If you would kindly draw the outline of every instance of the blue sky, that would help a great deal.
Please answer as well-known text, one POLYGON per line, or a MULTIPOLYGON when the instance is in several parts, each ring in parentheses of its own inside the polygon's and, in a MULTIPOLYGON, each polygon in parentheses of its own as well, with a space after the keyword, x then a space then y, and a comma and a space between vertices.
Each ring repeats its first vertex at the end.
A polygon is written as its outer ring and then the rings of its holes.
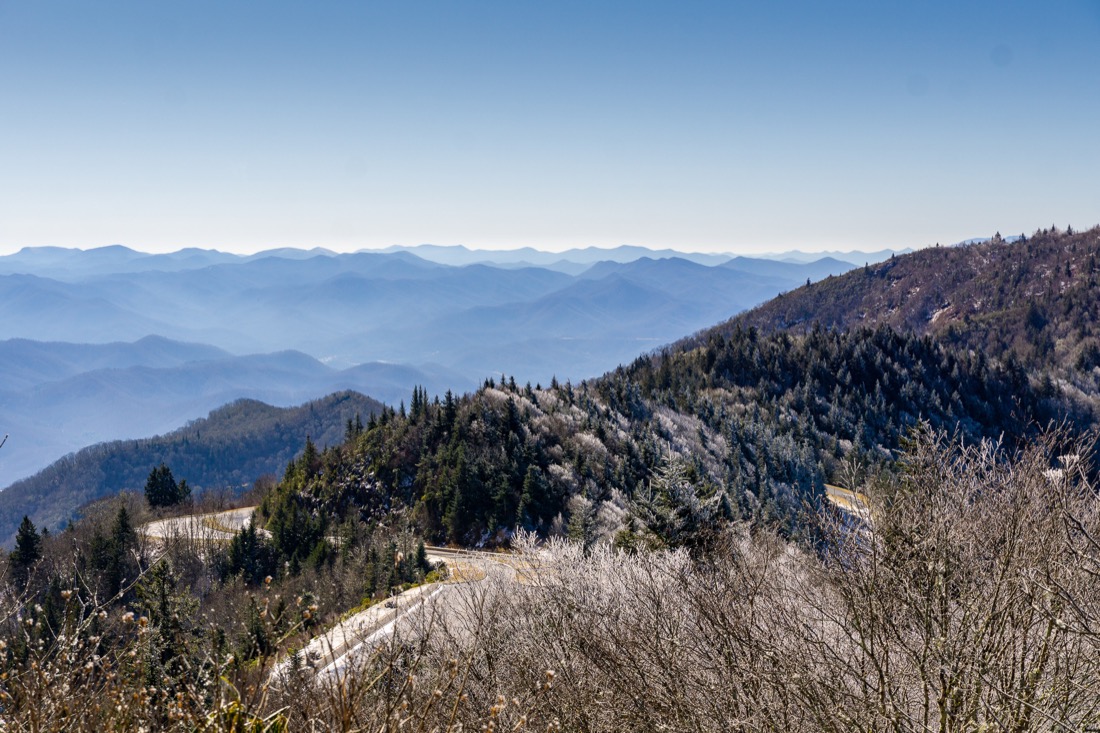
POLYGON ((196 246, 244 252, 283 246, 347 249, 427 242, 485 248, 640 245, 702 251, 752 252, 918 246, 1059 224, 1085 228, 1100 222, 1100 2, 1005 3, 877 2, 823 3, 480 1, 412 2, 113 2, 0 0, 0 254, 35 245, 91 247, 117 243, 152 252, 196 246))

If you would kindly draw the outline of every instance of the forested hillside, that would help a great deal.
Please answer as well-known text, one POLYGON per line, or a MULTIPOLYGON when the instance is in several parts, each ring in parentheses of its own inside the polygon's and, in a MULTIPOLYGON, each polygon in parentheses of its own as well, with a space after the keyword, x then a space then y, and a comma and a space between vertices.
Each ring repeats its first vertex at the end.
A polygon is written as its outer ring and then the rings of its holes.
POLYGON ((367 394, 380 401, 396 404, 418 383, 440 393, 449 388, 473 389, 481 378, 467 380, 443 369, 420 369, 389 363, 369 363, 339 370, 308 355, 293 351, 237 356, 200 344, 187 344, 150 336, 134 343, 86 344, 16 340, 0 341, 0 429, 12 436, 0 463, 0 489, 35 474, 63 456, 98 443, 163 435, 238 399, 250 399, 281 407, 291 407, 330 394, 346 390, 367 394))
MULTIPOLYGON (((407 415, 386 411, 353 441, 291 468, 277 491, 268 497, 262 511, 278 526, 295 525, 294 537, 323 537, 325 524, 346 518, 379 519, 394 510, 407 510, 431 539, 464 544, 492 543, 515 526, 587 540, 615 537, 624 544, 690 545, 720 518, 747 518, 777 525, 786 533, 799 532, 798 513, 818 500, 826 480, 849 481, 890 459, 910 428, 922 420, 969 440, 1004 437, 1010 444, 1030 433, 1037 421, 1060 416, 1060 405, 1043 402, 1019 367, 995 365, 979 354, 958 353, 927 337, 902 335, 886 327, 845 333, 817 329, 801 336, 736 328, 704 336, 698 346, 669 348, 591 382, 543 386, 489 381, 473 395, 432 401, 417 390, 407 415)), ((290 538, 283 543, 287 553, 303 556, 313 549, 290 538)))
POLYGON ((928 248, 798 288, 733 319, 724 329, 753 326, 769 331, 783 329, 806 331, 815 323, 841 329, 886 324, 900 330, 934 335, 949 344, 980 351, 997 358, 1010 356, 1031 368, 1053 368, 1057 375, 1091 391, 1100 388, 1100 284, 1100 226, 1081 232, 1051 227, 1010 242, 997 235, 991 241, 963 246, 928 248))
POLYGON ((20 719, 67 720, 75 696, 94 720, 153 721, 161 729, 240 728, 241 721, 348 730, 360 720, 401 721, 410 698, 431 701, 419 721, 462 719, 479 724, 507 718, 516 730, 536 719, 573 730, 651 729, 707 712, 690 730, 724 730, 752 717, 763 730, 891 728, 886 722, 934 717, 921 701, 940 696, 944 719, 992 720, 990 730, 1027 717, 1033 707, 1066 719, 1100 721, 1092 626, 1098 606, 1094 585, 1096 497, 1084 428, 1094 423, 1086 405, 1055 389, 1042 357, 995 358, 932 335, 870 327, 766 329, 731 322, 576 385, 487 379, 480 390, 432 398, 418 387, 399 408, 381 407, 353 394, 298 409, 293 423, 278 411, 242 401, 161 443, 127 444, 119 456, 77 455, 52 485, 80 486, 81 477, 115 472, 136 489, 160 459, 197 488, 206 485, 186 455, 200 462, 249 467, 245 454, 222 456, 226 444, 262 445, 283 475, 263 496, 258 524, 250 524, 229 542, 207 545, 185 533, 160 545, 141 540, 133 525, 154 516, 142 497, 129 494, 91 508, 71 529, 43 538, 30 520, 21 524, 14 551, 1 559, 12 603, 0 630, 1 689, 20 719), (433 584, 452 571, 455 585, 415 589, 448 605, 395 614, 424 634, 370 644, 363 664, 344 679, 299 654, 314 634, 359 609, 376 609, 380 620, 412 583, 433 584), (425 542, 494 546, 514 542, 532 553, 479 580, 476 568, 450 559, 451 567, 432 571, 425 542), (821 500, 827 480, 866 491, 871 522, 854 531, 821 500), (517 700, 534 686, 547 708, 504 714, 503 689, 517 700), (262 429, 286 438, 282 452, 262 441, 262 429), (1081 691, 1052 701, 1042 684, 1081 691), (1018 583, 1016 577, 1053 577, 1053 591, 1041 584, 1018 583), (890 670, 869 687, 866 668, 890 670), (564 535, 577 544, 533 543, 564 535), (329 406, 343 411, 317 429, 329 406), (290 685, 271 662, 286 663, 290 685))
POLYGON ((115 246, 94 249, 28 248, 0 259, 0 400, 0 428, 12 438, 0 463, 0 489, 37 472, 62 456, 94 443, 162 434, 241 397, 286 407, 336 391, 354 390, 396 406, 418 384, 437 394, 473 390, 486 375, 503 371, 546 382, 554 375, 576 380, 598 376, 641 353, 726 318, 808 280, 852 269, 850 262, 829 258, 799 263, 714 255, 684 255, 637 248, 575 252, 576 262, 536 256, 541 265, 493 261, 493 253, 427 247, 436 255, 458 254, 463 266, 434 263, 406 251, 341 254, 319 250, 276 250, 248 257, 195 249, 155 256, 115 246))
POLYGON ((340 444, 346 435, 348 421, 364 420, 381 409, 381 404, 356 392, 342 392, 293 408, 277 408, 252 400, 240 400, 211 412, 209 416, 178 430, 154 438, 98 444, 61 459, 34 476, 18 482, 0 494, 0 537, 9 545, 22 516, 27 513, 38 526, 53 530, 70 520, 75 508, 98 498, 128 490, 141 491, 152 468, 163 462, 169 465, 178 477, 185 478, 195 492, 224 488, 238 491, 262 475, 279 473, 301 449, 308 435, 319 446, 340 444))

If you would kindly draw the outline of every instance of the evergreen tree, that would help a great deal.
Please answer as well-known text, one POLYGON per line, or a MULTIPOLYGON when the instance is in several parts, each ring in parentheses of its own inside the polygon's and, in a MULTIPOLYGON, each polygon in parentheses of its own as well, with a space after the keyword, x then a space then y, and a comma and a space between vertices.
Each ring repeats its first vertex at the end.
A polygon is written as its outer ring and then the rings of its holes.
POLYGON ((529 528, 536 526, 544 516, 552 513, 551 508, 547 506, 549 498, 549 486, 543 473, 537 465, 529 465, 524 478, 516 519, 517 523, 529 528))
POLYGON ((569 507, 570 514, 566 531, 570 540, 582 544, 587 548, 593 540, 593 533, 595 521, 595 512, 593 504, 588 498, 578 494, 571 499, 569 507))
POLYGON ((173 688, 181 682, 188 682, 185 677, 189 671, 187 663, 193 637, 192 619, 198 604, 187 592, 177 590, 178 578, 167 560, 160 560, 143 578, 136 588, 137 604, 148 620, 149 625, 145 650, 145 683, 151 686, 173 688))
POLYGON ((151 508, 174 506, 181 503, 190 497, 190 490, 185 481, 178 485, 169 467, 163 462, 151 471, 145 485, 145 496, 151 508))
POLYGON ((454 423, 457 416, 457 406, 453 393, 449 390, 445 393, 443 419, 443 426, 445 431, 449 431, 453 429, 454 423))
POLYGON ((300 464, 302 466, 304 475, 307 480, 311 479, 317 475, 320 470, 321 464, 320 455, 310 436, 307 435, 306 442, 300 464))
POLYGON ((266 537, 257 530, 254 523, 250 521, 247 526, 234 536, 229 545, 221 570, 221 574, 223 579, 239 574, 249 583, 259 584, 269 575, 274 575, 277 568, 277 557, 266 537))
POLYGON ((427 557, 426 546, 422 540, 418 544, 416 554, 416 567, 418 571, 425 574, 431 571, 431 564, 427 557))
MULTIPOLYGON (((691 469, 680 460, 667 457, 651 478, 649 496, 641 499, 635 505, 635 512, 647 530, 659 540, 659 544, 668 547, 686 547, 694 553, 704 549, 717 531, 718 527, 715 508, 700 502, 691 469)), ((732 514, 728 505, 725 510, 732 514)))
POLYGON ((28 579, 30 569, 42 556, 42 542, 38 532, 32 521, 25 515, 17 531, 15 547, 9 556, 9 560, 13 576, 18 585, 25 585, 28 579))
POLYGON ((120 506, 108 536, 97 533, 91 540, 90 566, 99 575, 99 585, 107 599, 119 594, 128 578, 137 577, 138 569, 134 553, 137 546, 137 537, 125 506, 120 506))

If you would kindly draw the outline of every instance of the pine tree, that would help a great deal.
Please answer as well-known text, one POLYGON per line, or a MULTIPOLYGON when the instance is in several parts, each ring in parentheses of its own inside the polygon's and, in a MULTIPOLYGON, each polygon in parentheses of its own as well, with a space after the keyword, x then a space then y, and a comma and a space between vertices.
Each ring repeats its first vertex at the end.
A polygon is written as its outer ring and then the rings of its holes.
POLYGON ((18 585, 25 585, 28 579, 30 569, 42 556, 41 538, 33 522, 25 515, 17 531, 15 549, 9 554, 9 560, 13 576, 18 585))
POLYGON ((179 579, 166 559, 161 559, 143 578, 136 588, 137 604, 148 620, 145 665, 145 683, 151 686, 164 687, 170 690, 178 683, 188 681, 184 678, 189 672, 188 658, 192 639, 193 620, 198 604, 186 591, 181 592, 177 588, 179 579))
POLYGON ((266 537, 258 532, 251 520, 246 527, 235 535, 229 545, 222 570, 223 579, 239 574, 248 582, 255 584, 262 582, 266 576, 275 574, 276 566, 276 557, 266 537))
POLYGON ((145 484, 145 496, 151 508, 173 506, 181 503, 190 497, 190 490, 185 481, 180 485, 176 481, 167 465, 162 462, 159 466, 152 470, 145 484))
POLYGON ((300 464, 302 466, 305 477, 308 480, 314 478, 320 470, 321 462, 319 452, 308 434, 300 464))
POLYGON ((524 478, 516 519, 517 523, 530 528, 538 524, 547 508, 549 487, 544 475, 537 465, 529 465, 524 478))
POLYGON ((431 564, 428 559, 425 544, 421 540, 418 544, 416 554, 416 566, 419 571, 425 574, 431 571, 431 564))
POLYGON ((109 536, 105 537, 97 533, 93 538, 91 544, 91 566, 98 572, 102 589, 107 597, 113 597, 121 590, 127 579, 136 577, 138 571, 133 552, 137 545, 137 538, 125 506, 120 506, 111 529, 109 536))
POLYGON ((449 390, 445 393, 443 419, 443 426, 445 431, 449 431, 453 429, 457 414, 457 406, 453 393, 449 390))

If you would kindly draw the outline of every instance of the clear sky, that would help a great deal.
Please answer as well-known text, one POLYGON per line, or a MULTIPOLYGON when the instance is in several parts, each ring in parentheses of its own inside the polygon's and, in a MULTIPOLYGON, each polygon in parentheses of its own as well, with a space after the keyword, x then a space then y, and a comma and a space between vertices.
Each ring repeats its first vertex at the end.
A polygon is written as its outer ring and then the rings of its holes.
POLYGON ((354 249, 430 242, 484 248, 636 245, 730 252, 905 247, 1068 224, 1081 228, 1100 223, 1100 0, 1033 2, 763 2, 471 0, 369 2, 0 0, 0 255, 30 245, 92 247, 116 243, 151 252, 195 246, 242 252, 284 246, 354 249))

